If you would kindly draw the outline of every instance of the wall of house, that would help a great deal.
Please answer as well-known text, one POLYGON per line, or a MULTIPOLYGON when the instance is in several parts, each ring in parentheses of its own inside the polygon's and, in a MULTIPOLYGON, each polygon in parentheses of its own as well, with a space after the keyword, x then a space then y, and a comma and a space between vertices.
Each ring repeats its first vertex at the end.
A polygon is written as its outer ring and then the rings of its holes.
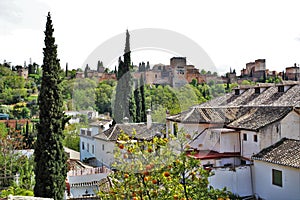
POLYGON ((168 134, 169 130, 172 135, 174 132, 174 123, 177 123, 178 127, 178 130, 182 129, 186 132, 184 133, 188 133, 192 135, 196 135, 200 133, 205 129, 210 128, 218 127, 221 125, 215 124, 204 124, 206 123, 200 124, 191 124, 175 122, 168 120, 166 122, 166 131, 168 134))
POLYGON ((240 148, 239 133, 237 132, 228 132, 226 133, 221 133, 220 144, 220 153, 227 152, 240 152, 240 148))
POLYGON ((262 140, 257 132, 253 131, 251 131, 241 130, 240 134, 241 150, 241 156, 245 157, 250 159, 252 155, 259 152, 260 151, 260 147, 259 144, 262 140), (245 133, 247 136, 247 140, 245 141, 243 137, 244 135, 245 133), (257 142, 254 141, 254 135, 257 135, 257 142))
POLYGON ((261 198, 264 199, 280 200, 285 199, 294 200, 299 199, 300 195, 300 188, 299 190, 300 182, 300 169, 293 168, 274 164, 256 160, 254 160, 253 180, 254 188, 254 193, 261 198), (282 181, 283 186, 282 187, 272 184, 272 169, 274 169, 282 171, 282 181))
POLYGON ((82 195, 86 194, 86 189, 88 192, 91 196, 96 196, 95 191, 98 191, 98 181, 106 177, 107 177, 108 173, 100 173, 96 174, 90 174, 79 176, 72 176, 68 177, 68 178, 70 185, 70 189, 71 197, 75 198, 82 197, 84 197, 82 195))
POLYGON ((94 139, 92 136, 92 132, 94 131, 96 131, 91 128, 81 128, 80 131, 80 136, 79 134, 80 140, 80 160, 83 161, 83 160, 88 158, 95 157, 95 144, 94 139))
POLYGON ((215 151, 220 152, 220 132, 216 131, 213 131, 209 129, 208 130, 204 132, 201 136, 201 139, 197 140, 201 146, 199 149, 204 150, 211 150, 215 151))
POLYGON ((250 166, 240 166, 242 167, 237 167, 232 170, 232 168, 216 168, 211 171, 215 173, 216 174, 208 178, 208 180, 211 186, 218 189, 222 189, 225 187, 230 191, 241 196, 249 196, 253 194, 252 192, 251 177, 251 171, 250 166))
POLYGON ((300 140, 300 118, 299 114, 298 114, 294 111, 292 112, 290 112, 286 117, 281 120, 281 127, 280 125, 281 131, 281 137, 287 137, 285 138, 300 140))
POLYGON ((102 165, 102 163, 107 166, 110 167, 110 166, 114 160, 114 156, 113 152, 115 147, 115 141, 109 141, 98 139, 96 139, 95 142, 96 149, 95 152, 95 156, 98 162, 97 164, 100 166, 102 165))
POLYGON ((261 129, 258 134, 259 134, 258 141, 259 139, 259 146, 260 150, 261 150, 268 147, 277 142, 282 138, 281 133, 281 127, 280 122, 275 122, 261 129))

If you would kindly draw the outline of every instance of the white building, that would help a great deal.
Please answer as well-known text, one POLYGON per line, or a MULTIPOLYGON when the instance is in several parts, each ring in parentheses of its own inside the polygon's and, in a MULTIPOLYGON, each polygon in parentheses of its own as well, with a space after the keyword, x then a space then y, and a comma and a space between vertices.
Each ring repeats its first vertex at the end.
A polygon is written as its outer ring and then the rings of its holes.
POLYGON ((81 128, 80 131, 80 160, 83 161, 96 158, 96 151, 101 151, 99 150, 103 147, 101 146, 97 146, 95 139, 95 136, 104 131, 109 129, 112 123, 112 120, 102 120, 104 121, 99 121, 93 122, 89 124, 89 128, 81 128))
POLYGON ((135 139, 140 140, 151 140, 154 136, 161 135, 163 130, 165 129, 165 125, 162 124, 152 123, 151 114, 147 113, 147 123, 127 123, 111 125, 111 122, 105 124, 93 123, 90 124, 90 128, 81 128, 80 137, 80 161, 88 161, 88 163, 94 166, 103 166, 110 167, 114 160, 114 156, 113 152, 119 135, 123 132, 131 136, 133 131, 136 131, 135 139))
POLYGON ((285 199, 294 200, 298 200, 300 196, 300 140, 287 139, 285 138, 267 148, 264 149, 257 154, 252 156, 252 158, 254 161, 253 180, 254 190, 255 196, 264 199, 280 200, 285 199))
MULTIPOLYGON (((182 128, 193 136, 190 142, 191 148, 197 153, 192 155, 201 161, 203 166, 212 168, 215 172, 215 176, 211 177, 211 185, 217 188, 227 187, 241 196, 250 196, 254 194, 253 183, 250 177, 252 177, 251 170, 253 163, 251 159, 253 155, 258 153, 263 149, 272 145, 284 138, 300 140, 300 110, 299 106, 300 98, 300 86, 299 82, 284 84, 262 84, 257 86, 243 87, 236 88, 234 92, 229 93, 200 105, 194 106, 188 110, 173 116, 168 116, 166 121, 167 131, 176 135, 178 130, 182 128), (241 183, 247 183, 242 186, 241 183)), ((300 179, 297 187, 300 189, 300 179)))
POLYGON ((67 175, 68 179, 69 188, 70 192, 69 196, 70 198, 74 198, 89 197, 96 196, 97 191, 99 191, 99 184, 102 180, 107 178, 107 177, 110 172, 110 170, 105 167, 94 168, 90 167, 88 168, 83 168, 69 171, 67 175))

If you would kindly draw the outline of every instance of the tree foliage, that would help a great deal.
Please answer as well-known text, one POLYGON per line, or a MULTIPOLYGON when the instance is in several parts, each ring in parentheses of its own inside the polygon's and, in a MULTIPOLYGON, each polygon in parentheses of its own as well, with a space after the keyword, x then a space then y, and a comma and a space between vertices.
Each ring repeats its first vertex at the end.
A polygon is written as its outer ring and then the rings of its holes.
POLYGON ((40 111, 39 116, 40 122, 38 126, 38 132, 34 155, 36 165, 35 170, 35 179, 36 183, 34 189, 35 196, 42 197, 54 198, 55 200, 59 200, 63 199, 65 188, 65 182, 67 169, 66 162, 66 155, 65 155, 62 143, 63 139, 63 132, 64 126, 67 121, 63 112, 63 102, 60 83, 62 82, 60 74, 61 71, 59 61, 57 57, 57 46, 55 43, 55 38, 52 36, 54 31, 50 14, 48 12, 45 34, 45 43, 43 65, 43 72, 41 90, 38 97, 40 111))
POLYGON ((132 83, 130 71, 131 67, 130 46, 130 36, 128 30, 126 32, 126 40, 124 52, 124 61, 121 60, 121 56, 119 59, 119 62, 117 76, 118 83, 117 83, 115 99, 114 106, 113 115, 114 119, 117 123, 121 123, 124 117, 125 117, 129 118, 132 122, 132 116, 130 116, 130 106, 132 106, 133 102, 132 103, 133 98, 131 98, 132 94, 132 83))
MULTIPOLYGON (((135 131, 130 138, 127 134, 121 134, 117 141, 119 141, 115 149, 115 164, 113 165, 116 170, 108 177, 112 184, 108 192, 105 188, 100 188, 99 195, 101 199, 142 199, 146 200, 153 199, 201 199, 205 200, 221 198, 228 199, 233 195, 225 189, 221 190, 215 189, 209 186, 208 177, 212 175, 209 171, 204 169, 201 165, 200 161, 192 157, 187 155, 187 139, 191 135, 185 134, 181 131, 178 137, 172 137, 167 138, 159 137, 155 137, 150 141, 134 141, 135 131)), ((194 153, 190 151, 190 156, 194 153)))

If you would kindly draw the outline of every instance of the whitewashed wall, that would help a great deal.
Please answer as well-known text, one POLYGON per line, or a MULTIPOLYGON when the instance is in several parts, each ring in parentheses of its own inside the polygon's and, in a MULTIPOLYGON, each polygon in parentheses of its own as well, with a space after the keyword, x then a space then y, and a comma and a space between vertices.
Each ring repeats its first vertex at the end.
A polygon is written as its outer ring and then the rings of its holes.
POLYGON ((263 199, 270 200, 281 200, 285 199, 292 200, 300 200, 300 169, 293 168, 274 164, 261 161, 254 160, 253 180, 254 184, 254 191, 256 195, 263 199), (282 174, 283 186, 281 187, 272 184, 272 169, 281 170, 282 174))
POLYGON ((234 171, 229 168, 217 168, 213 169, 214 175, 208 178, 209 184, 215 188, 220 189, 221 189, 225 187, 230 191, 241 196, 245 196, 252 195, 251 175, 251 171, 250 166, 243 166, 239 167, 236 167, 234 171))
POLYGON ((237 132, 228 132, 226 133, 221 133, 220 144, 220 153, 227 152, 240 152, 240 148, 239 133, 237 132))
POLYGON ((261 150, 260 148, 260 144, 262 140, 261 140, 260 136, 257 132, 251 131, 242 130, 240 134, 241 148, 241 156, 251 159, 251 156, 256 153, 257 153, 261 150), (254 135, 258 135, 258 140, 256 143, 254 140, 254 135), (243 135, 246 134, 247 134, 247 141, 244 141, 243 139, 243 135))
POLYGON ((90 174, 79 176, 70 176, 68 177, 70 185, 70 189, 71 197, 75 198, 80 197, 84 194, 87 189, 88 193, 94 196, 98 190, 98 186, 96 182, 99 181, 104 178, 107 177, 108 173, 99 173, 97 174, 90 174), (77 184, 76 186, 72 186, 75 184, 77 184), (94 182, 95 180, 95 183, 91 183, 94 182))
POLYGON ((114 156, 113 153, 116 143, 113 141, 107 141, 99 139, 96 139, 95 142, 96 149, 95 154, 96 159, 99 161, 99 164, 102 163, 107 166, 110 166, 114 160, 114 156))
POLYGON ((281 125, 281 137, 287 137, 285 138, 300 140, 300 118, 299 114, 298 114, 294 111, 290 113, 283 119, 282 118, 281 125))
POLYGON ((88 136, 80 135, 80 160, 82 161, 87 158, 95 157, 95 155, 96 145, 93 137, 88 136), (84 141, 84 148, 83 150, 83 146, 82 144, 84 141), (94 145, 94 151, 93 153, 92 149, 94 145), (88 148, 89 145, 89 150, 88 148))

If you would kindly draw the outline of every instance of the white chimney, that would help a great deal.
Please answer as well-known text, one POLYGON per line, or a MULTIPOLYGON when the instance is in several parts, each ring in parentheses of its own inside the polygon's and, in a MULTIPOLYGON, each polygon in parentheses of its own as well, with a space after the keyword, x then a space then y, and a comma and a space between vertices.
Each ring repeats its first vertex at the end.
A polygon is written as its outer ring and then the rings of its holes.
POLYGON ((123 124, 128 124, 129 122, 129 118, 128 117, 124 117, 123 120, 123 124))
POLYGON ((147 129, 150 129, 152 125, 151 111, 149 108, 146 112, 147 118, 147 129))

